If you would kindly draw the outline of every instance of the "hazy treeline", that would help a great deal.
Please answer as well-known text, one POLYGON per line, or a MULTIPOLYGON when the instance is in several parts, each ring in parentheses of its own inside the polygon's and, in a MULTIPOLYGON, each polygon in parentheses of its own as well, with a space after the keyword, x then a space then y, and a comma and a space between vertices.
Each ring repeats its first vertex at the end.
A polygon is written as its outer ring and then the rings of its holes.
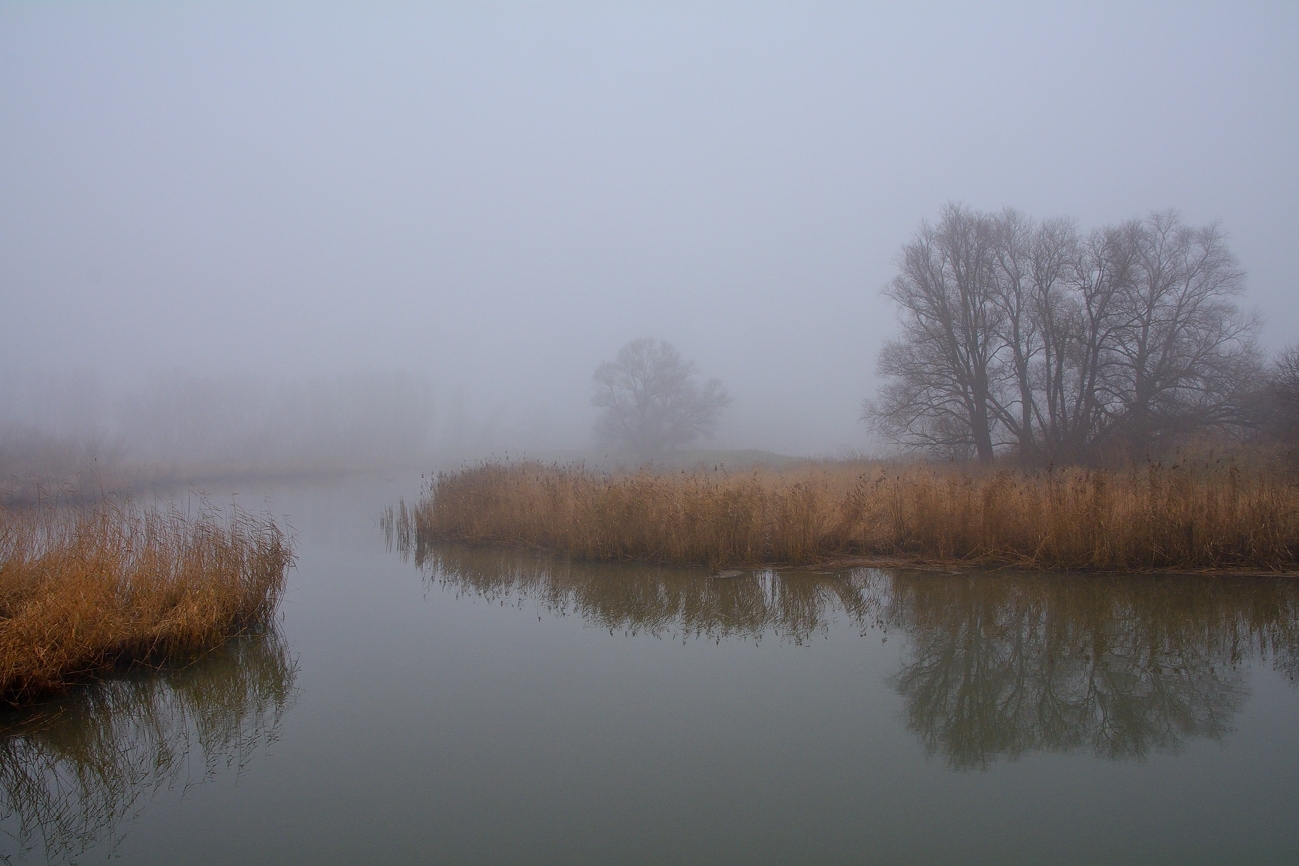
POLYGON ((171 371, 151 378, 144 386, 111 398, 88 377, 41 377, 8 382, 0 411, 0 488, 10 498, 27 496, 37 486, 116 484, 177 478, 424 465, 438 444, 465 438, 466 420, 452 416, 447 430, 437 429, 433 386, 427 378, 405 372, 363 373, 272 383, 248 376, 207 376, 171 371))
POLYGON ((180 461, 196 458, 231 463, 286 465, 345 461, 349 465, 388 465, 425 459, 432 443, 434 403, 429 382, 408 374, 378 374, 343 376, 270 385, 248 378, 211 379, 178 374, 158 378, 150 388, 123 399, 120 430, 132 454, 147 460, 180 461))
POLYGON ((899 305, 903 334, 883 347, 878 371, 886 381, 876 400, 866 403, 866 415, 884 435, 905 447, 943 454, 988 459, 1001 452, 1057 461, 1088 460, 1113 449, 1135 453, 1166 443, 1181 434, 1209 429, 1242 431, 1259 426, 1257 395, 1267 378, 1255 341, 1260 323, 1238 305, 1244 274, 1218 226, 1192 227, 1170 211, 1085 232, 1068 219, 1037 220, 1010 209, 990 214, 950 204, 936 224, 925 223, 899 253, 900 272, 885 293, 899 305))

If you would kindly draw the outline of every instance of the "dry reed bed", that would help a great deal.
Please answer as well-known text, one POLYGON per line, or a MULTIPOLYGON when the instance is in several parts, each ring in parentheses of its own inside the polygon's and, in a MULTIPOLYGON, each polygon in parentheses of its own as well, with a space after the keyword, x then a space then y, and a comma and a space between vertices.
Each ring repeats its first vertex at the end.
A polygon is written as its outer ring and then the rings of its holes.
POLYGON ((272 520, 234 509, 224 516, 204 505, 191 517, 176 509, 143 508, 107 501, 91 508, 0 510, 0 700, 19 703, 62 688, 89 675, 132 662, 156 663, 212 649, 234 634, 267 621, 278 602, 293 555, 290 544, 272 520))
POLYGON ((585 558, 637 560, 705 565, 808 564, 852 557, 883 557, 1011 565, 1058 570, 1231 569, 1290 570, 1299 559, 1299 487, 1267 472, 1214 464, 1196 467, 1151 465, 1132 471, 1069 469, 1039 472, 988 471, 920 465, 838 464, 781 472, 606 475, 574 467, 491 463, 437 476, 412 513, 419 542, 450 541, 545 548, 585 558))

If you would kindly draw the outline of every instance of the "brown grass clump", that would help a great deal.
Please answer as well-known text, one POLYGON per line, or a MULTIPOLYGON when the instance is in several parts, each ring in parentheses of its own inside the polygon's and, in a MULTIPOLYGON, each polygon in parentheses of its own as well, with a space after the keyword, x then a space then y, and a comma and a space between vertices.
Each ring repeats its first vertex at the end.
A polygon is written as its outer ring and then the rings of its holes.
POLYGON ((268 620, 278 602, 293 555, 288 541, 273 521, 234 509, 225 519, 204 504, 193 517, 174 509, 143 509, 126 504, 106 502, 87 509, 0 510, 0 699, 15 704, 59 689, 90 674, 133 662, 157 663, 177 656, 210 650, 235 633, 268 620))
POLYGON ((436 477, 412 515, 419 542, 453 541, 544 548, 592 559, 618 559, 711 565, 804 564, 854 557, 889 557, 1061 569, 1123 570, 1224 568, 1274 570, 1293 569, 1299 556, 1299 486, 1261 470, 1243 471, 1231 464, 1148 466, 1127 472, 1074 468, 1041 472, 989 471, 972 468, 858 463, 821 464, 798 470, 734 476, 719 472, 605 475, 580 468, 519 463, 487 464, 436 477))

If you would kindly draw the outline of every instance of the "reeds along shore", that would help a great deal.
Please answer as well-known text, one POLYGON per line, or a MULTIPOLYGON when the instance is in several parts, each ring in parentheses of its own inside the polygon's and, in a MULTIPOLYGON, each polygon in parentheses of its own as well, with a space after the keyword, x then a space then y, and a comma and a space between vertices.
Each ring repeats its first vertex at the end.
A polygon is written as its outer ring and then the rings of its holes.
POLYGON ((289 542, 273 521, 234 509, 224 516, 203 505, 193 517, 175 509, 141 508, 122 503, 106 502, 87 508, 0 510, 0 700, 16 704, 62 688, 89 675, 131 662, 161 663, 218 646, 231 635, 265 622, 274 612, 293 556, 289 542))
POLYGON ((1151 465, 1128 471, 1069 469, 1036 472, 994 471, 925 465, 825 464, 784 472, 604 475, 580 468, 516 463, 487 464, 437 476, 411 514, 418 543, 446 541, 545 548, 592 559, 621 559, 708 565, 810 564, 854 557, 893 557, 916 561, 954 561, 1059 570, 1232 569, 1288 571, 1299 564, 1299 487, 1262 469, 1243 470, 1231 464, 1151 465))

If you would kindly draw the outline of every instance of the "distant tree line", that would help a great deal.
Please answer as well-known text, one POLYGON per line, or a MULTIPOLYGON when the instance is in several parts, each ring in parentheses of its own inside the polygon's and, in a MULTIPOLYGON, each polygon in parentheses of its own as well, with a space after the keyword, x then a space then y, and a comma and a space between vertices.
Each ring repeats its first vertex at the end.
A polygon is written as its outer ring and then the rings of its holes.
POLYGON ((431 383, 422 376, 398 371, 347 374, 271 384, 249 376, 206 376, 176 371, 156 375, 149 386, 122 399, 118 429, 129 446, 128 456, 136 460, 212 464, 257 471, 306 466, 364 467, 418 465, 427 459, 432 445, 434 403, 431 383))
POLYGON ((865 403, 865 418, 890 439, 906 448, 986 460, 1004 452, 1030 460, 1083 461, 1117 450, 1127 453, 1159 448, 1195 431, 1224 430, 1247 435, 1285 434, 1299 396, 1299 354, 1292 351, 1267 371, 1255 343, 1260 321, 1239 307, 1244 275, 1219 226, 1192 227, 1171 211, 1085 232, 1065 219, 1037 220, 1010 209, 989 214, 950 204, 936 224, 924 223, 899 254, 899 273, 884 293, 898 304, 903 332, 880 351, 879 372, 885 381, 875 400, 865 403))
POLYGON ((88 375, 11 377, 0 386, 0 503, 32 500, 51 490, 69 494, 119 488, 148 478, 233 476, 253 473, 278 474, 425 465, 437 447, 432 383, 424 377, 399 371, 349 374, 270 383, 250 376, 193 374, 177 370, 157 374, 142 387, 110 399, 88 375))

